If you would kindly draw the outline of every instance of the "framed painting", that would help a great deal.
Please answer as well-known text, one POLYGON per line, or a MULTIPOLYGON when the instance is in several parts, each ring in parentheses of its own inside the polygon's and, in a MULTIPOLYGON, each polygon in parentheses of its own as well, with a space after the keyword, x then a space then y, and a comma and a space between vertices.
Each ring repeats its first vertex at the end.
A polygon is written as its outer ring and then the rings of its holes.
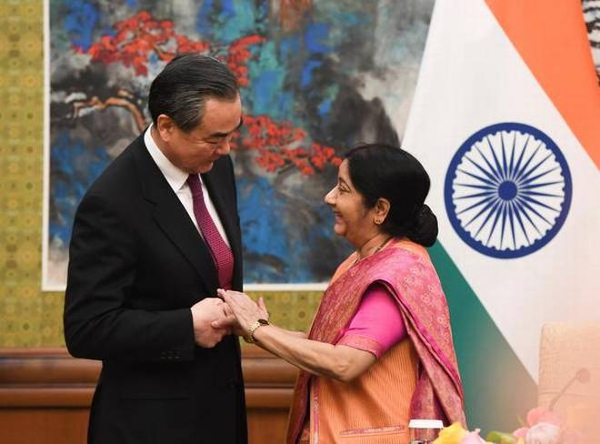
POLYGON ((283 0, 129 0, 122 2, 103 0, 50 0, 46 7, 46 89, 47 117, 46 121, 43 271, 43 289, 60 290, 65 288, 69 242, 75 209, 86 190, 108 164, 151 122, 145 102, 152 79, 178 53, 196 51, 218 57, 237 74, 244 107, 244 126, 234 138, 234 156, 244 248, 245 280, 248 289, 319 290, 350 251, 350 246, 332 233, 333 215, 322 198, 336 182, 337 168, 347 150, 362 142, 382 142, 399 145, 416 80, 434 0, 371 1, 283 0))

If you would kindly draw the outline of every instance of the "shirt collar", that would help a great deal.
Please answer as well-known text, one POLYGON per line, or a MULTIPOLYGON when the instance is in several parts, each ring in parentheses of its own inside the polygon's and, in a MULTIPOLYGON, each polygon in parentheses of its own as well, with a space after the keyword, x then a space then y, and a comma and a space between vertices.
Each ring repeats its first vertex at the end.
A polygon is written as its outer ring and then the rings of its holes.
POLYGON ((164 154, 159 148, 153 138, 151 132, 154 124, 150 124, 144 135, 144 142, 149 153, 171 187, 176 192, 180 190, 185 185, 188 178, 189 174, 175 166, 164 154))

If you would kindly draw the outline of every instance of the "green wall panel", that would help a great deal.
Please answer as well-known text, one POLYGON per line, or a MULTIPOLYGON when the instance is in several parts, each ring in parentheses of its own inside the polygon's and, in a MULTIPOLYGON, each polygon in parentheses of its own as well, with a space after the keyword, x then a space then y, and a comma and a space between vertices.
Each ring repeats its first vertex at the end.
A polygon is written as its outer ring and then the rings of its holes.
POLYGON ((61 294, 41 293, 41 261, 43 166, 43 2, 27 0, 12 1, 0 0, 0 257, 0 347, 17 347, 57 346, 63 344, 61 322, 63 298, 61 294))

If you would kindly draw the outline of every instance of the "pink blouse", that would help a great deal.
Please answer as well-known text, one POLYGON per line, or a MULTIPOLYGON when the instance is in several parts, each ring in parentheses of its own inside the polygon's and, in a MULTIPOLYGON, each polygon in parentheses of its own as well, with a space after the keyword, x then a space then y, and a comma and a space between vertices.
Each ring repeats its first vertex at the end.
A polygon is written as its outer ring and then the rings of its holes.
POLYGON ((344 345, 370 352, 378 359, 382 357, 384 353, 407 336, 407 332, 401 312, 389 291, 382 284, 373 284, 366 290, 356 313, 337 344, 344 345))

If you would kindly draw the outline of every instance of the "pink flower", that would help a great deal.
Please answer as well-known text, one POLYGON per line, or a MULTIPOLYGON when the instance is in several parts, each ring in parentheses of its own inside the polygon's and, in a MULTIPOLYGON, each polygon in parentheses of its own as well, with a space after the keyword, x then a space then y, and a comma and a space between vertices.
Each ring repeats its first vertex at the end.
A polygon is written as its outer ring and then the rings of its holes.
POLYGON ((485 444, 486 442, 479 436, 480 429, 475 429, 474 431, 470 432, 462 439, 460 443, 463 444, 485 444))
POLYGON ((530 428, 528 427, 521 427, 513 432, 512 434, 516 439, 522 438, 524 439, 526 435, 530 428))
POLYGON ((561 432, 560 427, 554 424, 544 422, 540 422, 530 428, 526 435, 525 440, 525 444, 558 444, 560 439, 561 432))
POLYGON ((562 426, 560 417, 556 414, 542 407, 537 407, 530 410, 527 414, 527 425, 516 430, 512 433, 514 437, 518 439, 521 438, 525 439, 526 444, 530 442, 527 440, 528 432, 535 426, 542 423, 552 425, 556 427, 560 432, 560 427, 562 426))
POLYGON ((537 424, 541 422, 552 424, 561 427, 561 421, 559 417, 553 412, 549 411, 542 407, 537 407, 530 410, 527 415, 527 422, 529 427, 532 427, 537 424))

